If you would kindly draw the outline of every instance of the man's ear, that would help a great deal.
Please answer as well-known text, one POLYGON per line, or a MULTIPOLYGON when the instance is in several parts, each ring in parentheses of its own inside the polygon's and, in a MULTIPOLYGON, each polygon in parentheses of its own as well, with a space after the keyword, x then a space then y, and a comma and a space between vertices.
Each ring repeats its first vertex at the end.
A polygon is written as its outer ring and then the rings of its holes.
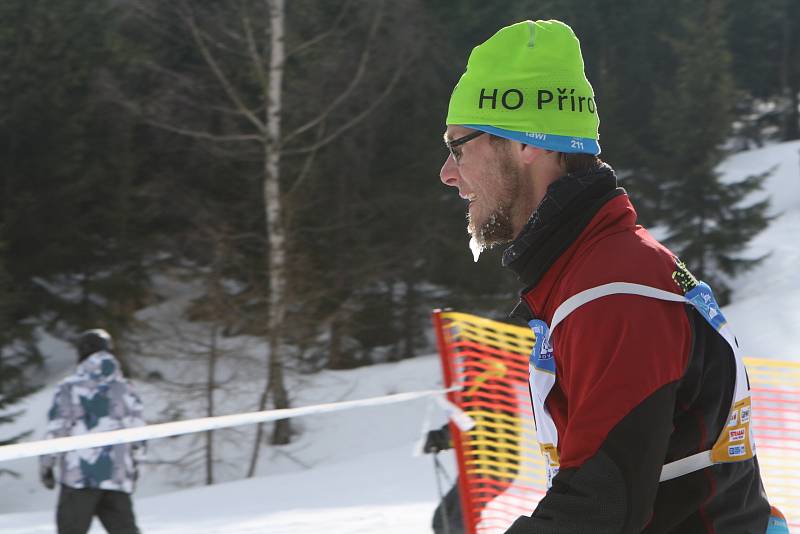
POLYGON ((519 155, 522 163, 527 165, 531 164, 543 156, 550 151, 543 149, 530 145, 524 143, 520 143, 521 146, 519 155))

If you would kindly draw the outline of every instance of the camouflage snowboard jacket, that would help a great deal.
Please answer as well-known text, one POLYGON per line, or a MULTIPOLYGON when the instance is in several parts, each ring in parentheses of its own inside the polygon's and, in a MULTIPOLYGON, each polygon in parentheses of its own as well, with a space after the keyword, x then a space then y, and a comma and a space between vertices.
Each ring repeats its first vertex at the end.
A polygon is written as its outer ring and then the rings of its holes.
MULTIPOLYGON (((74 374, 61 381, 57 387, 52 406, 48 414, 47 438, 66 437, 142 426, 142 403, 131 385, 122 375, 119 364, 112 354, 102 351, 93 354, 79 364, 74 374)), ((41 456, 40 461, 43 467, 52 468, 59 461, 60 483, 73 488, 97 488, 132 493, 137 475, 136 464, 145 454, 145 442, 136 442, 72 451, 56 455, 41 456)))

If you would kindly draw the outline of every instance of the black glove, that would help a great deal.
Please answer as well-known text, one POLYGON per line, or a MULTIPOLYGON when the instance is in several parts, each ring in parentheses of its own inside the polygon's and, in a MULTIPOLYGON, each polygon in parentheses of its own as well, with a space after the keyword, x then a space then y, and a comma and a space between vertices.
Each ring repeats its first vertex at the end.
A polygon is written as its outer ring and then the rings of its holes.
POLYGON ((452 448, 449 426, 446 425, 437 430, 432 430, 428 432, 425 443, 423 447, 423 453, 435 453, 452 448))
POLYGON ((40 479, 43 485, 48 489, 52 490, 55 486, 55 479, 53 469, 52 467, 40 467, 40 479))

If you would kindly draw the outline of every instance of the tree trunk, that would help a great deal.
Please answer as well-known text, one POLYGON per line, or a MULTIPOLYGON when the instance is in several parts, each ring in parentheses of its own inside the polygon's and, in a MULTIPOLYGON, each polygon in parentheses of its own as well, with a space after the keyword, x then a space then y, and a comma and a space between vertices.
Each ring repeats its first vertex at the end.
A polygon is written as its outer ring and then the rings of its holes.
POLYGON ((4 354, 5 342, 0 345, 0 406, 2 406, 2 403, 5 396, 4 387, 4 354))
POLYGON ((800 105, 799 96, 800 90, 796 62, 799 58, 795 58, 793 27, 790 17, 784 17, 782 32, 782 40, 781 69, 780 76, 783 94, 787 101, 788 109, 784 119, 782 141, 788 141, 800 138, 800 105))
POLYGON ((407 359, 414 357, 414 343, 416 336, 416 309, 417 293, 415 281, 415 269, 408 269, 405 281, 405 296, 403 324, 403 349, 400 358, 407 359))
POLYGON ((800 89, 799 84, 795 84, 789 86, 789 96, 788 94, 790 108, 786 120, 786 124, 784 130, 784 141, 790 141, 800 139, 800 89))
MULTIPOLYGON (((215 411, 214 396, 216 385, 216 379, 215 375, 217 359, 217 326, 211 326, 211 343, 208 358, 206 396, 207 404, 207 417, 213 417, 215 411)), ((214 482, 213 467, 214 456, 213 431, 206 431, 206 457, 206 485, 212 485, 214 482)))
MULTIPOLYGON (((285 57, 284 44, 284 0, 269 0, 270 34, 270 50, 269 83, 266 99, 267 137, 264 147, 263 190, 266 230, 268 241, 268 265, 270 288, 268 316, 268 361, 265 388, 260 400, 260 410, 265 410, 270 393, 274 402, 274 408, 289 408, 288 395, 284 385, 281 334, 281 328, 285 314, 286 270, 286 236, 282 213, 280 179, 280 152, 283 66, 285 57)), ((289 419, 276 421, 271 442, 275 444, 285 444, 289 442, 291 431, 289 419)), ((263 433, 263 425, 258 424, 255 441, 247 476, 252 477, 256 470, 263 433)))
POLYGON ((328 369, 343 369, 345 368, 343 360, 342 346, 341 342, 342 338, 342 330, 339 319, 338 313, 336 313, 330 323, 329 330, 329 334, 330 338, 329 343, 329 348, 328 369))
MULTIPOLYGON (((333 267, 334 271, 333 279, 332 298, 336 306, 336 310, 331 321, 330 332, 328 369, 338 370, 351 368, 353 363, 352 355, 343 352, 342 341, 350 320, 349 313, 346 309, 348 299, 350 283, 346 263, 343 254, 335 254, 333 267)), ((339 229, 334 233, 335 247, 337 251, 346 249, 346 229, 350 229, 350 206, 349 197, 351 193, 348 175, 346 174, 337 179, 334 226, 339 229)))

